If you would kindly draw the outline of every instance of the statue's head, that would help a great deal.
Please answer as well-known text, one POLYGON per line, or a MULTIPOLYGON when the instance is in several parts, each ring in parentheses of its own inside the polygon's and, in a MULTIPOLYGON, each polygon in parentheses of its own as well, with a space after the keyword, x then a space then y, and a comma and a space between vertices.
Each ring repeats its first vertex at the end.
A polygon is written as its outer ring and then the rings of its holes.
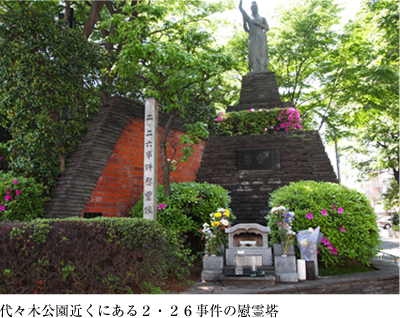
POLYGON ((255 17, 258 13, 258 6, 256 1, 253 1, 251 5, 251 9, 253 17, 255 17))

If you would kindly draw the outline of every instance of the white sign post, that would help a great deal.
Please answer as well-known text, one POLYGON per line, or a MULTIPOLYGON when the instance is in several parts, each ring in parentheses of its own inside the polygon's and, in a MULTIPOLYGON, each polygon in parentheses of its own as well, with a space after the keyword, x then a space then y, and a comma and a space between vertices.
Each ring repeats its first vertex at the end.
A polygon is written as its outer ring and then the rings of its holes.
POLYGON ((143 197, 143 218, 148 219, 157 220, 157 168, 158 146, 158 102, 153 98, 148 98, 145 102, 144 136, 144 178, 143 182, 144 186, 143 197))

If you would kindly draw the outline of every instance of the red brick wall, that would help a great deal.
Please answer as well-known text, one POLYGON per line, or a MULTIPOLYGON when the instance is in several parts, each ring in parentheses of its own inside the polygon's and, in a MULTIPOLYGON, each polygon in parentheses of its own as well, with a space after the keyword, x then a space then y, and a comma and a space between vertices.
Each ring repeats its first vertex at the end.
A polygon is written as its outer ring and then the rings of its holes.
MULTIPOLYGON (((83 212, 101 212, 103 216, 112 217, 123 217, 128 216, 133 206, 139 199, 143 189, 143 174, 144 122, 142 118, 131 117, 120 136, 111 156, 108 161, 99 179, 83 212)), ((187 182, 194 181, 199 168, 205 144, 204 142, 194 146, 196 150, 188 162, 182 162, 178 164, 176 171, 171 173, 171 181, 180 182, 187 182)), ((179 137, 182 133, 178 131, 171 130, 169 134, 168 143, 173 145, 178 149, 174 159, 178 161, 181 156, 179 142, 179 137)), ((158 183, 162 185, 162 174, 161 167, 160 148, 158 148, 158 183)), ((167 147, 168 158, 171 158, 173 151, 172 146, 167 147)), ((159 127, 158 143, 160 142, 164 127, 159 127)))

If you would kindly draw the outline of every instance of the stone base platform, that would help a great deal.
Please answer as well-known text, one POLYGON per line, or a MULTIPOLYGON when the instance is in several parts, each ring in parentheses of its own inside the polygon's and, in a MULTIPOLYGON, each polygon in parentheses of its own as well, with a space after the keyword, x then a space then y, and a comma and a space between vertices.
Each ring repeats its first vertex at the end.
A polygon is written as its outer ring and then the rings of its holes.
POLYGON ((203 269, 201 273, 201 279, 205 281, 219 281, 220 279, 220 275, 222 275, 223 271, 221 270, 211 270, 203 269))
MULTIPOLYGON (((266 272, 264 276, 260 276, 254 277, 242 275, 234 276, 232 274, 235 270, 235 266, 225 266, 223 272, 219 277, 222 285, 227 286, 235 285, 238 286, 273 286, 276 284, 277 278, 276 280, 275 270, 274 266, 265 266, 257 267, 257 270, 266 272)), ((251 268, 246 268, 243 270, 249 272, 251 268)))
POLYGON ((298 274, 295 272, 276 272, 277 283, 278 282, 295 283, 299 282, 298 281, 298 274))
POLYGON ((221 285, 226 286, 261 286, 259 285, 266 286, 275 286, 276 284, 276 278, 275 274, 271 273, 266 273, 265 276, 254 277, 246 276, 226 276, 222 273, 219 277, 220 282, 221 280, 221 285))

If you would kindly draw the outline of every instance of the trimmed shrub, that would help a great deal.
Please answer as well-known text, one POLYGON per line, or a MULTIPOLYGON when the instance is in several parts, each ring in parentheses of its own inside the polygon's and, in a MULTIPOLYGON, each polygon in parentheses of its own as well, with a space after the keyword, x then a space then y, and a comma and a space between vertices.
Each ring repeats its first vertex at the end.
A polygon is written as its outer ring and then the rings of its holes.
POLYGON ((34 178, 18 177, 12 172, 5 173, 0 170, 0 220, 29 221, 33 220, 44 215, 44 203, 50 199, 44 195, 47 194, 47 188, 41 184, 36 182, 34 178))
MULTIPOLYGON (((278 189, 271 194, 269 205, 273 207, 280 205, 288 208, 296 214, 291 227, 296 232, 319 226, 324 237, 319 247, 319 255, 322 262, 327 266, 333 266, 339 264, 344 260, 356 260, 369 266, 369 261, 377 252, 376 248, 380 245, 378 228, 376 221, 376 215, 366 196, 354 190, 349 189, 341 185, 331 183, 310 181, 300 181, 278 189)), ((271 228, 271 245, 276 240, 277 228, 271 228)))
MULTIPOLYGON (((157 213, 157 219, 159 223, 168 228, 181 234, 185 234, 191 238, 194 245, 199 243, 193 239, 194 235, 200 238, 199 230, 203 224, 209 221, 211 213, 215 213, 217 209, 223 207, 225 208, 229 206, 231 200, 226 190, 220 186, 207 183, 185 182, 183 183, 171 183, 171 195, 168 197, 165 196, 163 186, 158 186, 157 197, 157 202, 159 207, 157 213)), ((134 217, 143 217, 143 194, 139 201, 133 208, 131 214, 134 217)), ((196 246, 195 249, 205 249, 202 247, 196 246)))
POLYGON ((158 290, 155 286, 168 276, 187 274, 188 252, 171 232, 167 231, 155 221, 133 218, 105 218, 87 219, 72 218, 60 220, 44 219, 23 223, 7 221, 0 223, 0 293, 50 293, 55 294, 74 293, 140 293, 158 290))

